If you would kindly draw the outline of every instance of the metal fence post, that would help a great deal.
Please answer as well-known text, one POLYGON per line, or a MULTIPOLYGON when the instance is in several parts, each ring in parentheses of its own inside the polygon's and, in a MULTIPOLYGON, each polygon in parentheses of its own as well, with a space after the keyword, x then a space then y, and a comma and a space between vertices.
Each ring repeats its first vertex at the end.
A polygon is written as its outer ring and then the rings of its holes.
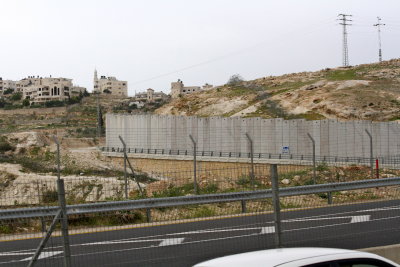
POLYGON ((373 161, 373 139, 371 134, 366 128, 365 131, 367 134, 370 140, 370 162, 371 174, 371 178, 374 178, 373 161))
POLYGON ((128 199, 128 187, 127 170, 127 157, 126 148, 126 144, 121 136, 119 136, 119 138, 121 142, 122 143, 124 148, 123 147, 124 159, 124 174, 125 190, 125 199, 128 199))
POLYGON ((151 210, 152 209, 148 208, 146 210, 146 220, 148 223, 152 221, 151 214, 151 210))
POLYGON ((250 150, 251 166, 251 175, 250 173, 251 178, 251 182, 253 190, 255 190, 255 181, 254 166, 254 162, 253 145, 253 141, 247 132, 246 134, 245 134, 249 142, 250 150))
POLYGON ((246 213, 247 212, 246 201, 245 200, 241 200, 241 207, 242 213, 246 213))
POLYGON ((193 144, 193 163, 194 181, 194 193, 197 194, 198 194, 197 181, 197 158, 196 160, 197 152, 197 144, 192 135, 189 135, 190 138, 193 144))
POLYGON ((274 210, 274 221, 275 231, 274 235, 275 245, 278 248, 282 246, 281 241, 281 222, 280 209, 279 188, 278 173, 276 164, 271 164, 270 167, 270 174, 272 185, 272 198, 274 210))
POLYGON ((315 141, 312 136, 308 133, 307 134, 310 139, 312 143, 312 148, 313 152, 312 150, 313 160, 313 184, 316 184, 316 157, 315 153, 316 155, 315 148, 315 141))
POLYGON ((35 251, 34 255, 33 255, 28 264, 28 267, 33 267, 37 261, 47 242, 50 238, 55 228, 57 223, 59 220, 61 216, 62 210, 58 210, 58 211, 52 222, 49 227, 39 245, 35 251))
POLYGON ((58 194, 58 199, 61 212, 60 218, 62 235, 63 240, 64 260, 64 266, 66 267, 70 267, 71 265, 71 256, 69 239, 68 228, 68 219, 66 209, 65 189, 64 184, 64 180, 60 179, 57 180, 58 194))
MULTIPOLYGON (((41 228, 43 233, 46 233, 46 223, 44 217, 40 217, 41 224, 41 228)), ((41 200, 40 189, 39 181, 37 181, 37 185, 38 197, 38 205, 40 205, 41 204, 41 200)))
POLYGON ((332 192, 328 192, 327 195, 328 203, 329 205, 334 203, 333 202, 332 192))
POLYGON ((60 160, 61 162, 60 157, 60 144, 56 136, 53 136, 53 138, 56 144, 57 148, 57 178, 59 181, 60 177, 60 167, 61 165, 60 160))

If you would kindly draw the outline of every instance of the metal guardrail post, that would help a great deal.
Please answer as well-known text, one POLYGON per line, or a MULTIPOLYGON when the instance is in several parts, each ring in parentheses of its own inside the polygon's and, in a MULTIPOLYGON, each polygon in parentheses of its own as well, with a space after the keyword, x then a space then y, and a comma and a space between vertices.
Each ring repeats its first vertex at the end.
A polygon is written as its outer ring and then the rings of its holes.
POLYGON ((327 194, 328 204, 333 204, 332 192, 328 192, 327 194))
POLYGON ((152 220, 151 215, 151 209, 147 208, 146 211, 146 219, 149 224, 152 220))
POLYGON ((192 135, 189 135, 190 138, 193 144, 193 163, 194 181, 194 193, 197 194, 198 194, 197 181, 197 158, 196 160, 197 152, 197 144, 192 135))
POLYGON ((124 148, 123 147, 124 159, 124 177, 125 195, 125 199, 128 199, 128 187, 127 170, 127 157, 126 148, 126 144, 121 136, 119 136, 119 138, 121 142, 122 143, 124 148))
POLYGON ((281 227, 280 205, 279 192, 279 183, 278 178, 277 165, 275 164, 271 164, 270 167, 270 174, 272 185, 272 198, 274 210, 274 221, 275 231, 274 235, 275 245, 278 249, 282 246, 281 241, 281 232, 282 234, 281 227))
POLYGON ((371 178, 375 177, 374 176, 373 163, 374 165, 373 160, 374 162, 373 153, 373 139, 371 134, 366 128, 365 131, 367 134, 370 140, 370 162, 371 174, 371 178))
POLYGON ((247 132, 246 134, 245 134, 249 142, 250 149, 251 167, 251 175, 250 173, 251 178, 251 182, 253 190, 255 190, 255 181, 254 166, 254 162, 253 145, 253 141, 247 132))
POLYGON ((316 155, 315 146, 315 141, 312 136, 308 133, 307 134, 310 139, 312 143, 312 148, 313 152, 312 150, 313 158, 313 183, 316 184, 316 157, 315 153, 316 155))
POLYGON ((245 200, 241 200, 241 207, 242 213, 246 213, 247 212, 246 201, 245 200))
POLYGON ((69 239, 68 228, 68 221, 66 205, 65 193, 64 180, 60 179, 58 181, 57 179, 58 197, 59 205, 61 210, 60 219, 61 225, 61 229, 63 241, 64 259, 64 266, 66 267, 70 267, 71 265, 71 256, 69 239))

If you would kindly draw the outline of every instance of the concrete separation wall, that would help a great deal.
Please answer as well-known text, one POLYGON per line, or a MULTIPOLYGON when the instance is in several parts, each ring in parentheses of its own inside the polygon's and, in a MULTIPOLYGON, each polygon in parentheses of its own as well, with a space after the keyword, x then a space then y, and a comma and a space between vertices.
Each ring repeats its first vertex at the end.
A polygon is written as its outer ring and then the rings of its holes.
POLYGON ((400 244, 396 244, 398 245, 393 245, 377 247, 368 248, 364 249, 360 249, 360 251, 368 252, 376 254, 391 260, 396 263, 400 264, 400 244))
POLYGON ((250 152, 250 143, 245 133, 252 139, 255 153, 285 154, 292 155, 312 155, 312 143, 308 135, 312 136, 316 143, 316 156, 322 157, 326 156, 343 157, 357 157, 370 158, 370 140, 365 130, 371 133, 373 141, 373 157, 388 157, 400 154, 400 124, 393 122, 351 121, 343 122, 332 120, 311 121, 301 120, 266 119, 258 118, 233 118, 213 117, 207 118, 175 116, 115 114, 106 114, 106 146, 110 148, 123 148, 118 136, 122 135, 128 147, 147 150, 154 149, 193 151, 193 145, 189 137, 191 134, 196 141, 198 151, 212 151, 214 155, 223 152, 237 153, 240 157, 250 152))

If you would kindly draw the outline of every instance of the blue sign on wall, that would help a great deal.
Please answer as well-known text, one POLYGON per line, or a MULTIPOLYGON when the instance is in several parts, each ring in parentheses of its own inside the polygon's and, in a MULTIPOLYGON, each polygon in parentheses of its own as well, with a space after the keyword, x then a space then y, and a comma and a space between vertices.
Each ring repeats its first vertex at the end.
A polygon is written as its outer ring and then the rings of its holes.
POLYGON ((282 154, 290 154, 290 151, 289 146, 283 146, 282 149, 282 154))

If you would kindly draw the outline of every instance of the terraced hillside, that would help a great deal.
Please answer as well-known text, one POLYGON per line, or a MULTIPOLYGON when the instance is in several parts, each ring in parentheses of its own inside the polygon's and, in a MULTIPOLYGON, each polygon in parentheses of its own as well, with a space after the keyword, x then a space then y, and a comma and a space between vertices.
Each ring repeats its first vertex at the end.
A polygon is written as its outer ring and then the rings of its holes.
POLYGON ((400 58, 380 63, 359 65, 347 68, 326 69, 315 72, 305 72, 289 74, 278 76, 270 76, 250 81, 241 82, 234 85, 225 85, 216 87, 211 90, 205 91, 190 95, 181 97, 155 111, 159 114, 214 116, 233 116, 252 117, 257 116, 267 118, 281 117, 286 118, 324 119, 324 118, 349 120, 354 119, 361 119, 381 121, 390 121, 400 119, 400 58))

